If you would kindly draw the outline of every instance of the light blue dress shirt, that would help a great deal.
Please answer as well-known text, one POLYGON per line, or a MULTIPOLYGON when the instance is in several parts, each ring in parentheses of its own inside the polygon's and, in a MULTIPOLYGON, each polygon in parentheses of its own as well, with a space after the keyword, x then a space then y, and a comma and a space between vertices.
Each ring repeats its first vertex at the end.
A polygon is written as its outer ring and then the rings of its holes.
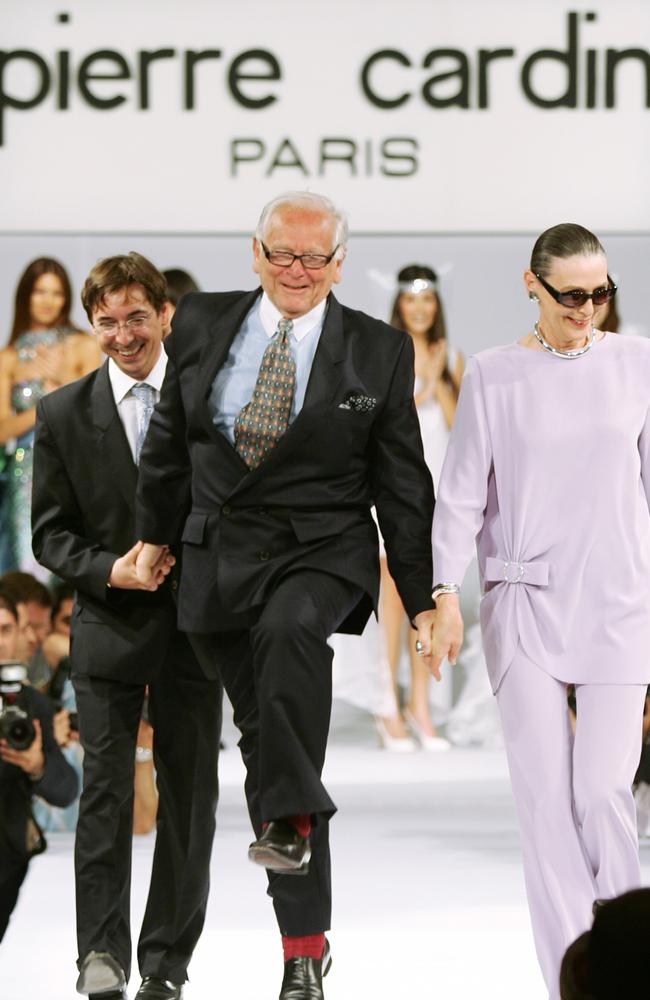
MULTIPOLYGON (((251 399, 264 353, 271 340, 277 333, 277 327, 282 315, 264 292, 245 318, 231 345, 227 358, 214 380, 209 399, 210 412, 215 425, 234 445, 234 425, 239 412, 251 399)), ((311 311, 295 320, 290 336, 291 347, 296 364, 296 383, 289 423, 293 421, 302 408, 313 361, 322 330, 326 308, 325 299, 311 311)))

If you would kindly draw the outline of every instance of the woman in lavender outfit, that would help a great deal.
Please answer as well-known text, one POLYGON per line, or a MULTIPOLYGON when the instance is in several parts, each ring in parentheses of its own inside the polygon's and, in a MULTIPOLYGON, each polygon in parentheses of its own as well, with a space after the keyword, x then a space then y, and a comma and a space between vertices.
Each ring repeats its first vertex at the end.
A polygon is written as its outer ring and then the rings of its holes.
POLYGON ((447 654, 453 662, 463 634, 456 592, 476 544, 483 587, 481 621, 490 681, 498 701, 521 832, 526 885, 537 952, 551 1000, 559 998, 559 968, 565 947, 590 926, 594 899, 612 897, 641 884, 632 785, 640 754, 645 693, 650 674, 650 341, 594 330, 594 310, 615 295, 602 246, 593 234, 576 224, 563 224, 543 232, 536 242, 524 282, 540 313, 534 331, 515 343, 478 353, 468 364, 438 494, 433 533, 438 613, 434 636, 433 667, 447 654), (577 687, 577 729, 573 738, 567 710, 566 685, 577 687))

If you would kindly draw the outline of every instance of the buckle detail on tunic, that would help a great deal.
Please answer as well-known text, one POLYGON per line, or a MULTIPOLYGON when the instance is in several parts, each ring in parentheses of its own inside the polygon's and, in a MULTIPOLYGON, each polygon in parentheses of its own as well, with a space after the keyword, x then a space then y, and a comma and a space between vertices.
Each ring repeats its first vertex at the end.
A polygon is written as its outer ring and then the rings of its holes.
POLYGON ((529 562, 521 562, 492 557, 487 557, 484 576, 485 581, 492 582, 514 584, 522 583, 537 586, 547 586, 549 581, 549 563, 537 559, 529 562))

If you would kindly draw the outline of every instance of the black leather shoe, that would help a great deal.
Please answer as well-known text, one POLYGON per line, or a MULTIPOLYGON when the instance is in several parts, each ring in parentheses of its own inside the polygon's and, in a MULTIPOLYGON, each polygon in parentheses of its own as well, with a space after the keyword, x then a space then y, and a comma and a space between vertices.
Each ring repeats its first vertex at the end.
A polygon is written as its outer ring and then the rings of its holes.
POLYGON ((126 985, 126 977, 118 961, 108 952, 91 951, 82 962, 76 988, 79 993, 86 994, 90 1000, 127 1000, 126 985))
POLYGON ((310 859, 311 853, 309 837, 302 837, 289 823, 279 820, 270 822, 260 838, 250 845, 248 853, 249 860, 277 873, 288 874, 306 874, 308 870, 306 866, 310 859))
POLYGON ((134 999, 135 1000, 182 1000, 183 994, 183 988, 182 984, 175 984, 170 981, 165 980, 155 977, 145 977, 134 999))
POLYGON ((326 939, 322 960, 305 957, 294 958, 285 962, 284 976, 279 1000, 325 1000, 322 985, 322 978, 327 975, 332 963, 329 943, 326 939))

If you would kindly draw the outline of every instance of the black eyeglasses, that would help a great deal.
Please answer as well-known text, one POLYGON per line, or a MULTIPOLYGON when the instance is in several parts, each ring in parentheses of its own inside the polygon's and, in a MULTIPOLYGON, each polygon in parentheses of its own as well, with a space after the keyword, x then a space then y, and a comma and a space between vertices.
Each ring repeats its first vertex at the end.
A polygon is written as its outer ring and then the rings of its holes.
POLYGON ((294 254, 288 251, 278 250, 269 250, 264 243, 260 241, 264 253, 269 262, 280 267, 290 267, 295 260, 299 260, 304 268, 312 270, 316 270, 321 269, 328 265, 334 257, 339 247, 338 243, 330 255, 309 253, 300 255, 294 254))
POLYGON ((542 285, 559 304, 565 307, 581 307, 588 299, 592 299, 594 306, 601 306, 613 299, 617 291, 617 287, 608 274, 608 286, 602 286, 589 293, 581 289, 576 289, 565 292, 559 292, 544 280, 540 274, 536 273, 536 276, 542 285))

